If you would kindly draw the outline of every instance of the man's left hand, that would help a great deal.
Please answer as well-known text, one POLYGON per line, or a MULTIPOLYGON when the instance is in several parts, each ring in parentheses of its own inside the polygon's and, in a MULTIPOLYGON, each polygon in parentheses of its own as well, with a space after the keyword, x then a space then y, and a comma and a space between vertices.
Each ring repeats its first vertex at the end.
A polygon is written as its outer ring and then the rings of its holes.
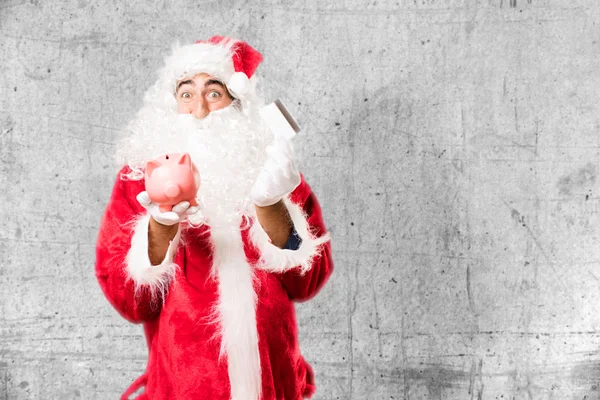
POLYGON ((268 158, 259 175, 250 193, 250 197, 257 206, 262 207, 270 206, 278 202, 294 190, 300 183, 301 179, 296 165, 292 146, 290 141, 285 139, 276 137, 274 144, 267 148, 268 158))

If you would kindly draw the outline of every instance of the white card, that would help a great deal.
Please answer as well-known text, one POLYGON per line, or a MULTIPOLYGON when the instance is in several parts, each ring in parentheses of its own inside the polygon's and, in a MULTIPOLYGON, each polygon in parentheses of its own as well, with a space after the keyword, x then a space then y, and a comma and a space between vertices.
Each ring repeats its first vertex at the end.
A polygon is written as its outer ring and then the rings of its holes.
POLYGON ((280 100, 275 100, 274 102, 262 107, 259 111, 261 116, 275 136, 279 136, 289 140, 293 138, 300 130, 300 127, 280 100))

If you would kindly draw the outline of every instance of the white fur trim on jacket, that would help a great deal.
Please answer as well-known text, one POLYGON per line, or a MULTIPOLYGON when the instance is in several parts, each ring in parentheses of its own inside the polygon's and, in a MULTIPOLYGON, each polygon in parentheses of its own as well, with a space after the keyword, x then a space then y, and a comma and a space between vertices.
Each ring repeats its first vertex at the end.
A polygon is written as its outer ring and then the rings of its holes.
POLYGON ((256 220, 250 230, 250 236, 253 242, 260 251, 261 258, 257 267, 263 270, 274 272, 284 272, 300 266, 300 273, 304 275, 311 267, 312 259, 318 254, 320 246, 330 240, 330 235, 327 233, 320 237, 315 237, 310 230, 306 217, 302 209, 298 205, 293 203, 288 199, 284 199, 287 208, 296 231, 302 240, 300 247, 296 250, 281 249, 271 243, 267 234, 256 220))
POLYGON ((221 343, 220 358, 227 356, 228 371, 232 400, 258 400, 261 395, 261 370, 258 333, 256 322, 256 307, 257 297, 253 287, 254 272, 246 259, 243 242, 238 228, 211 227, 211 238, 213 246, 213 266, 216 270, 219 284, 219 298, 216 315, 220 322, 221 343))
POLYGON ((157 265, 152 265, 148 255, 148 227, 151 216, 149 214, 142 217, 135 223, 134 232, 131 242, 131 246, 126 258, 126 270, 130 278, 135 282, 136 288, 148 285, 152 293, 164 295, 169 284, 174 277, 177 266, 173 261, 179 242, 181 233, 181 228, 179 228, 175 237, 170 243, 163 261, 157 265))

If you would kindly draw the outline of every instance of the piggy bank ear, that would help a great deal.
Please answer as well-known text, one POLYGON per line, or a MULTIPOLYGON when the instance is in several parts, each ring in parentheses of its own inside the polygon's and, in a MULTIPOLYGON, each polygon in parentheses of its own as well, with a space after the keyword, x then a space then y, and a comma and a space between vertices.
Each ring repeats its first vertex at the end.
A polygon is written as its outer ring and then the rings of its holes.
POLYGON ((191 161, 190 157, 188 153, 183 153, 180 157, 177 163, 183 165, 189 166, 191 165, 191 161))
POLYGON ((155 161, 149 161, 148 163, 147 161, 145 168, 148 175, 149 176, 151 176, 153 171, 161 165, 155 161))

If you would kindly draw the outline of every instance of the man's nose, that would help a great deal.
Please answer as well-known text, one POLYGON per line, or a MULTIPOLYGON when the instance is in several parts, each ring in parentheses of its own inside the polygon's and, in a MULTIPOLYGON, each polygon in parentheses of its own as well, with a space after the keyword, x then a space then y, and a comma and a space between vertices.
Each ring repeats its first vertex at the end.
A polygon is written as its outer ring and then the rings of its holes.
POLYGON ((207 102, 200 98, 192 108, 191 107, 190 114, 199 119, 202 119, 208 115, 209 111, 207 102))

